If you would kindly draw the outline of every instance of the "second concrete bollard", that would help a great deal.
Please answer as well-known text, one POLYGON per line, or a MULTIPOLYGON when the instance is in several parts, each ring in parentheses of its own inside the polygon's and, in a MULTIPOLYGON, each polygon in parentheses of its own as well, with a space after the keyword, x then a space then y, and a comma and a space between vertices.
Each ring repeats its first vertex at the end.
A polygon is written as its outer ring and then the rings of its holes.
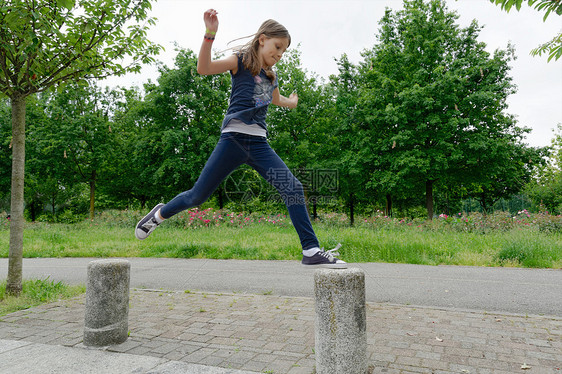
POLYGON ((90 262, 88 266, 87 284, 85 310, 84 345, 91 346, 102 346, 119 344, 127 340, 128 332, 129 293, 130 275, 130 261, 115 259, 107 260, 98 260, 90 262))
POLYGON ((343 270, 334 270, 324 269, 315 271, 314 277, 315 285, 316 319, 315 338, 316 374, 366 374, 368 369, 366 354, 367 343, 366 336, 365 274, 361 269, 351 268, 343 270))

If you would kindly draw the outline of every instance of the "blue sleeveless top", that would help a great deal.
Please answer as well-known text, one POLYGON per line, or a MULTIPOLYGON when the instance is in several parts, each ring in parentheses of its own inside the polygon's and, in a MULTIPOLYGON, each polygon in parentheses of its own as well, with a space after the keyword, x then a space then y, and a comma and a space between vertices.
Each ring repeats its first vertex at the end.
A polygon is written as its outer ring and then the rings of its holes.
POLYGON ((272 100, 272 94, 275 88, 278 87, 277 79, 272 83, 262 68, 258 76, 253 76, 250 71, 246 69, 242 61, 242 56, 238 54, 238 67, 236 75, 231 72, 232 82, 232 86, 230 98, 230 103, 227 112, 223 121, 221 131, 233 119, 237 119, 246 124, 257 124, 261 127, 267 130, 267 126, 265 122, 268 106, 272 100))

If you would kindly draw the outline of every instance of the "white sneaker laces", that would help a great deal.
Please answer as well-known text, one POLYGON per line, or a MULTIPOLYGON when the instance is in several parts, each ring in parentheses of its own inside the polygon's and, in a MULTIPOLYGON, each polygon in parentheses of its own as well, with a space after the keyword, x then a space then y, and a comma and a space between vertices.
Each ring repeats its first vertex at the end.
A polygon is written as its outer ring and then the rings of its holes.
POLYGON ((334 261, 334 256, 340 256, 340 254, 336 251, 342 246, 341 243, 337 243, 339 244, 333 249, 326 251, 325 252, 322 247, 322 250, 318 253, 324 257, 328 258, 330 261, 334 261))
POLYGON ((147 229, 149 232, 159 225, 159 224, 155 219, 153 216, 151 219, 150 219, 142 225, 142 227, 147 229))

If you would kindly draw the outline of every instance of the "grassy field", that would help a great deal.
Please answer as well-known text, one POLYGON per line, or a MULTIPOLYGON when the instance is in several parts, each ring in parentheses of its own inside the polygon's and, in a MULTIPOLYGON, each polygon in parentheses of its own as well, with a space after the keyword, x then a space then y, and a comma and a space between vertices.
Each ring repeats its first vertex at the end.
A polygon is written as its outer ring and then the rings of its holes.
POLYGON ((61 282, 55 282, 48 279, 40 280, 24 280, 22 284, 23 289, 20 297, 15 297, 6 295, 6 282, 0 283, 0 316, 2 316, 16 311, 29 308, 43 303, 54 302, 59 300, 73 297, 81 294, 85 292, 85 286, 69 286, 61 282))
MULTIPOLYGON (((187 215, 162 225, 147 240, 137 241, 132 230, 139 214, 123 212, 76 224, 59 224, 41 223, 27 224, 24 236, 24 257, 156 257, 273 260, 301 260, 299 240, 289 220, 283 216, 268 217, 258 216, 230 215, 218 223, 219 212, 208 212, 203 215, 199 210, 197 218, 198 225, 194 224, 193 216, 187 215)), ((364 219, 352 228, 343 223, 345 216, 326 217, 313 225, 323 247, 330 248, 342 242, 341 258, 349 262, 383 262, 440 265, 501 266, 547 268, 562 268, 562 233, 542 230, 537 225, 530 224, 532 217, 515 223, 504 218, 486 219, 486 227, 475 220, 443 219, 428 223, 390 219, 386 217, 364 219)), ((0 228, 0 257, 7 257, 9 244, 9 230, 0 228)))

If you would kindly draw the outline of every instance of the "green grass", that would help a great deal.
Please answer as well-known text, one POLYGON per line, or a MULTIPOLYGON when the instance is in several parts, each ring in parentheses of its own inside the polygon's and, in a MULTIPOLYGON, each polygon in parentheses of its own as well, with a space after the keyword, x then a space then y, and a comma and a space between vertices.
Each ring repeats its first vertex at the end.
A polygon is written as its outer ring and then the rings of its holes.
POLYGON ((346 229, 339 233, 347 249, 345 259, 350 262, 382 262, 439 265, 492 266, 517 266, 539 268, 562 268, 562 235, 549 235, 533 231, 525 232, 512 231, 487 233, 445 232, 406 230, 380 230, 374 231, 367 229, 346 229))
MULTIPOLYGON (((163 225, 144 241, 135 240, 132 227, 114 226, 87 222, 78 224, 28 224, 24 233, 24 257, 152 257, 275 260, 301 260, 299 240, 292 226, 277 227, 269 225, 252 225, 241 227, 222 226, 187 229, 171 225, 163 225)), ((416 227, 382 228, 375 229, 367 226, 350 227, 342 225, 315 224, 315 230, 323 247, 332 248, 338 243, 342 243, 341 258, 349 262, 381 262, 438 265, 501 266, 517 266, 539 268, 562 268, 562 233, 546 233, 531 229, 526 230, 514 229, 506 231, 472 232, 445 230, 434 230, 416 227)), ((9 230, 0 230, 0 257, 8 257, 9 230)))
POLYGON ((41 280, 24 280, 22 284, 22 294, 18 297, 10 296, 6 294, 6 282, 0 283, 0 316, 2 316, 16 311, 25 309, 45 303, 52 302, 73 297, 84 293, 86 289, 85 286, 69 286, 61 282, 55 282, 47 279, 41 280))
MULTIPOLYGON (((290 255, 292 260, 297 258, 299 242, 293 227, 279 228, 268 228, 264 226, 251 226, 239 228, 223 227, 188 229, 161 226, 145 241, 136 240, 132 228, 55 224, 36 224, 24 231, 24 257, 161 257, 184 258, 249 259, 276 260, 285 259, 290 255)), ((0 231, 0 257, 8 257, 9 231, 0 231)))

